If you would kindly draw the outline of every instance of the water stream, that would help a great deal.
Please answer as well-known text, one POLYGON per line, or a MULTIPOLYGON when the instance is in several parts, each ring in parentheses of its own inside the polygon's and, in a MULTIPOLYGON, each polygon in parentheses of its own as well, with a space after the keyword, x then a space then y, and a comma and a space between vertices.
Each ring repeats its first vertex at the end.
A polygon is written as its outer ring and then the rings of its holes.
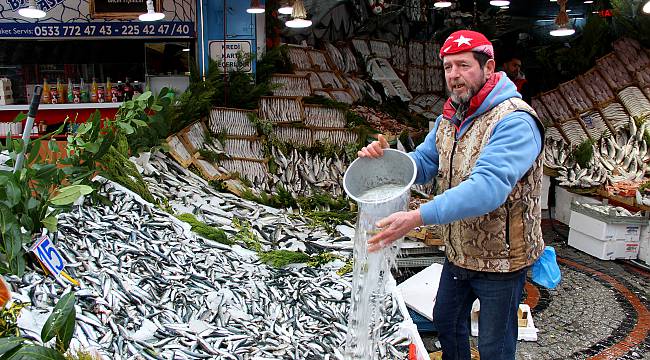
POLYGON ((388 184, 369 189, 358 196, 359 214, 355 232, 354 247, 354 260, 351 303, 346 340, 345 359, 350 360, 374 360, 380 358, 377 349, 377 342, 386 312, 384 301, 386 294, 385 284, 390 275, 390 268, 394 266, 401 239, 390 246, 374 253, 367 253, 367 242, 378 230, 375 225, 377 221, 395 212, 406 210, 410 193, 403 185, 388 184))

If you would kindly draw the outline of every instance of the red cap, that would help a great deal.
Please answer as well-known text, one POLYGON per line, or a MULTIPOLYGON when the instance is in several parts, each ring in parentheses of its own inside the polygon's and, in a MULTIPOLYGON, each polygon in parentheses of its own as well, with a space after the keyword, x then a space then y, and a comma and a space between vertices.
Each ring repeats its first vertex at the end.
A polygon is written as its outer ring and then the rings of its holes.
POLYGON ((491 42, 481 33, 469 30, 461 30, 453 33, 446 39, 440 51, 439 55, 441 59, 447 55, 470 51, 483 53, 494 59, 494 50, 491 42))

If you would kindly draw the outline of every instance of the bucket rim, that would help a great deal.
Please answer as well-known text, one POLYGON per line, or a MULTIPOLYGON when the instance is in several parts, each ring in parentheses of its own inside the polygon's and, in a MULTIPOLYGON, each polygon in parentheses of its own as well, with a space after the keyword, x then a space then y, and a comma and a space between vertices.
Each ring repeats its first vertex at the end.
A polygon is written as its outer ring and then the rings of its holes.
MULTIPOLYGON (((346 180, 348 176, 348 171, 344 172, 343 185, 344 189, 347 195, 358 203, 367 204, 376 204, 388 202, 400 197, 403 196, 405 190, 410 190, 410 187, 414 184, 417 174, 417 167, 415 162, 413 158, 406 153, 402 151, 395 149, 389 149, 383 149, 384 152, 394 152, 403 155, 410 161, 412 165, 414 170, 410 180, 408 182, 402 189, 400 193, 391 197, 379 200, 375 200, 369 201, 360 199, 349 192, 346 185, 347 184, 346 180)), ((356 161, 363 161, 361 157, 357 157, 348 167, 348 169, 352 167, 356 161)))

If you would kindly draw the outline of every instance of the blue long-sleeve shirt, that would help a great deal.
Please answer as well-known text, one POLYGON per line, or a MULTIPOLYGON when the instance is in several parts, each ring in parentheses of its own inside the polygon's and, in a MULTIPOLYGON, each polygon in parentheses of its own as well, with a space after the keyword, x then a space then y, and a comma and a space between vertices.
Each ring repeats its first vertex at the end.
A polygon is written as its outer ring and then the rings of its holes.
MULTIPOLYGON (((484 215, 496 209, 504 203, 516 184, 531 167, 542 149, 542 135, 534 119, 528 113, 517 111, 506 116, 496 125, 488 143, 483 149, 468 179, 442 193, 420 207, 420 213, 424 224, 444 224, 466 218, 484 215)), ((440 116, 436 121, 434 127, 422 143, 409 155, 415 160, 417 167, 416 183, 427 183, 435 177, 438 171, 438 153, 435 142, 436 134, 440 121, 451 121, 440 116)), ((502 76, 499 82, 476 112, 466 119, 457 133, 457 138, 466 132, 469 126, 476 117, 481 115, 508 98, 521 96, 516 90, 515 86, 506 76, 502 76)))

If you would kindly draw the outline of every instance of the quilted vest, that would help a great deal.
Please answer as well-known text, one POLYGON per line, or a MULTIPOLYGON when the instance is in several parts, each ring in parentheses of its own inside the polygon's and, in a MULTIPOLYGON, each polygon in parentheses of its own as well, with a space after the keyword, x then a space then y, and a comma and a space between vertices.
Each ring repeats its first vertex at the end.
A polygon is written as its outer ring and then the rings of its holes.
MULTIPOLYGON (((541 188, 543 169, 543 149, 533 165, 517 183, 503 205, 486 215, 459 220, 443 226, 442 234, 448 259, 457 266, 475 271, 496 272, 511 272, 532 265, 541 254, 544 247, 541 229, 541 188)), ((465 133, 455 142, 456 127, 449 121, 441 120, 436 135, 436 144, 439 154, 439 168, 437 178, 437 193, 439 194, 469 178, 473 168, 483 149, 488 142, 495 126, 507 115, 515 111, 523 111, 531 115, 543 130, 544 128, 534 110, 520 98, 510 98, 474 120, 465 133)))

